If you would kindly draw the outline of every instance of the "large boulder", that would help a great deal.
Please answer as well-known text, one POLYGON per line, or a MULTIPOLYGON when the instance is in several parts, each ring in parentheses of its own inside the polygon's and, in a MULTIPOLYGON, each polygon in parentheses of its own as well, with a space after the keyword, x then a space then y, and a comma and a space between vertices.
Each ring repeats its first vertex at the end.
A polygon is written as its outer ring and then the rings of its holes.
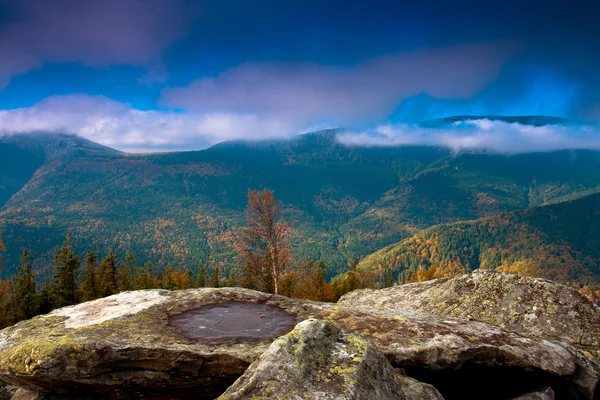
POLYGON ((272 399, 303 400, 308 393, 312 400, 369 400, 373 399, 390 400, 444 400, 433 386, 422 383, 398 373, 377 348, 359 336, 345 333, 329 321, 310 319, 298 324, 293 331, 273 342, 269 348, 218 400, 262 400, 272 399))
POLYGON ((442 317, 448 317, 475 320, 498 326, 511 331, 531 336, 538 336, 556 339, 573 344, 580 348, 586 356, 600 359, 600 308, 578 290, 546 280, 488 270, 477 270, 472 273, 457 277, 402 285, 380 290, 358 290, 345 295, 339 300, 339 304, 347 306, 368 306, 382 308, 393 308, 424 312, 442 317))
POLYGON ((362 336, 382 351, 394 368, 402 368, 408 376, 432 384, 447 398, 478 398, 482 392, 495 388, 487 398, 507 399, 549 385, 563 398, 592 399, 598 377, 593 368, 581 361, 575 348, 562 342, 516 334, 481 322, 436 317, 430 314, 392 309, 363 307, 298 300, 239 288, 176 291, 156 290, 128 292, 66 308, 22 322, 0 332, 0 379, 8 383, 38 391, 59 394, 95 393, 114 398, 214 398, 224 392, 270 345, 274 339, 291 331, 297 323, 311 317, 332 322, 344 331, 362 336))

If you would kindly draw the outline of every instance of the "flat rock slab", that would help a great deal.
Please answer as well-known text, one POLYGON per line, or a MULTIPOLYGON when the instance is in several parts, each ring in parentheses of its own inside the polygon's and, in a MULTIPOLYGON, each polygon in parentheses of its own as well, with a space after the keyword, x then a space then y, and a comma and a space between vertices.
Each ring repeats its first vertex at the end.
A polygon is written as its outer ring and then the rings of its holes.
POLYGON ((589 356, 600 360, 600 308, 578 290, 546 280, 488 270, 477 270, 472 273, 453 278, 441 279, 409 284, 378 290, 359 290, 346 294, 339 300, 339 304, 350 306, 368 306, 382 308, 396 308, 406 310, 424 312, 442 317, 448 317, 477 320, 525 335, 552 338, 574 344, 589 356))
MULTIPOLYGON (((96 393, 114 398, 214 398, 224 392, 271 344, 275 335, 310 317, 330 321, 346 332, 359 334, 377 347, 395 368, 405 368, 409 375, 419 373, 431 381, 443 379, 443 373, 473 366, 490 369, 484 376, 495 380, 494 371, 500 367, 514 372, 535 387, 524 387, 521 393, 557 382, 565 390, 591 398, 597 379, 593 370, 582 364, 573 346, 552 340, 522 336, 479 322, 441 318, 422 313, 304 301, 238 288, 180 290, 178 291, 155 290, 128 292, 66 308, 22 322, 0 332, 0 379, 16 385, 53 393, 96 393), (223 330, 216 323, 207 331, 206 310, 217 311, 209 319, 228 309, 240 309, 246 303, 251 314, 258 316, 257 305, 265 306, 272 323, 263 337, 254 333, 252 337, 239 336, 239 328, 229 325, 223 330)), ((471 378, 459 375, 453 379, 468 382, 471 378)), ((251 329, 266 329, 262 321, 251 329)), ((474 385, 454 385, 466 391, 474 385)))

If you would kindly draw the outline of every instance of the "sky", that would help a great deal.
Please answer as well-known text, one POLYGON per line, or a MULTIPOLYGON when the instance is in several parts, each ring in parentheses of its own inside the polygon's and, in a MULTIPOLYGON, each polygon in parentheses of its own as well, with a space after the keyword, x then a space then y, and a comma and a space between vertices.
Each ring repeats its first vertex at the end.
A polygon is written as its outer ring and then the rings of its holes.
POLYGON ((546 128, 535 130, 508 124, 455 126, 450 132, 425 132, 417 126, 420 121, 454 115, 554 115, 595 125, 600 119, 600 6, 591 0, 530 0, 526 1, 434 0, 407 1, 277 0, 0 0, 0 133, 9 134, 36 131, 73 133, 124 151, 197 150, 225 140, 278 138, 330 127, 343 127, 349 131, 345 141, 356 145, 439 144, 453 146, 489 146, 503 152, 546 149, 548 140, 556 147, 596 147, 600 141, 597 128, 546 128))

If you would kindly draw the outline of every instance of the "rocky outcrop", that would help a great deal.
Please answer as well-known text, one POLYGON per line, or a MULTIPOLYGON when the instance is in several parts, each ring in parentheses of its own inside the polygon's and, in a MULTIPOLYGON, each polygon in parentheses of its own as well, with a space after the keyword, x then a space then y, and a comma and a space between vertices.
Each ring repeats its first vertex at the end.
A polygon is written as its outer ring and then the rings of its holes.
POLYGON ((453 278, 414 283, 378 290, 358 290, 345 295, 339 300, 339 304, 347 306, 367 306, 379 308, 393 308, 424 312, 442 317, 450 317, 480 321, 522 334, 556 339, 573 344, 580 348, 586 356, 600 359, 600 308, 579 291, 547 280, 487 270, 478 270, 473 273, 453 278))
POLYGON ((401 368, 408 376, 434 385, 446 399, 461 398, 481 398, 482 392, 490 399, 506 399, 550 385, 562 398, 591 399, 598 378, 592 366, 582 361, 575 348, 559 341, 519 335, 481 322, 435 316, 415 311, 304 301, 237 288, 176 291, 155 290, 128 292, 67 308, 17 324, 0 332, 0 380, 36 391, 67 395, 85 392, 115 398, 214 398, 221 394, 265 352, 276 338, 291 331, 297 323, 312 318, 329 321, 346 332, 359 335, 380 350, 394 368, 401 368))
POLYGON ((512 400, 555 400, 555 395, 554 391, 550 388, 546 388, 545 390, 527 394, 514 399, 512 400))
POLYGON ((397 373, 379 350, 359 336, 345 333, 330 322, 312 319, 301 322, 292 332, 274 341, 269 348, 218 400, 249 400, 270 399, 303 400, 308 393, 313 400, 337 399, 342 400, 443 400, 442 396, 433 387, 397 373))

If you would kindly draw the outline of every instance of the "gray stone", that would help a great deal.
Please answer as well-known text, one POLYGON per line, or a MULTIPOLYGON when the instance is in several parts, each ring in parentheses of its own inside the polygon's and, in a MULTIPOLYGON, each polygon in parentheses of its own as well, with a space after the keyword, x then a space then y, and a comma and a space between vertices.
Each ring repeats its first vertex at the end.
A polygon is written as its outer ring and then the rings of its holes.
MULTIPOLYGON (((446 374, 454 374, 451 390, 474 391, 469 372, 461 374, 463 368, 483 369, 482 379, 502 380, 498 368, 517 372, 518 383, 530 383, 542 387, 558 381, 561 389, 591 399, 597 380, 595 369, 580 359, 575 348, 562 342, 536 337, 527 337, 480 322, 434 316, 429 314, 377 307, 363 307, 298 300, 239 288, 180 290, 178 291, 152 290, 124 293, 63 309, 19 323, 0 332, 0 378, 12 384, 54 394, 94 393, 114 398, 214 398, 224 392, 271 344, 276 337, 299 322, 311 318, 330 321, 346 332, 360 335, 380 350, 394 368, 403 368, 409 376, 434 385, 446 397, 438 382, 443 384, 446 374), (262 336, 240 332, 240 325, 231 321, 236 315, 223 312, 230 306, 246 304, 254 319, 267 318, 272 325, 262 336), (206 318, 206 310, 216 307, 223 311, 222 319, 206 318), (256 304, 267 306, 273 312, 257 311, 256 304), (192 323, 185 327, 184 313, 189 313, 192 323), (209 327, 210 334, 203 338, 201 333, 209 327)), ((264 329, 263 322, 255 322, 252 329, 264 329)), ((520 394, 535 388, 526 387, 520 394)))
POLYGON ((264 400, 268 399, 295 400, 303 400, 307 394, 311 400, 369 400, 373 399, 388 400, 442 400, 442 396, 433 387, 397 373, 378 349, 359 336, 345 333, 330 322, 312 319, 300 322, 292 332, 276 340, 218 400, 264 400))
POLYGON ((600 359, 600 308, 582 293, 577 290, 547 280, 487 270, 477 270, 472 273, 457 277, 402 285, 380 290, 358 290, 345 295, 339 300, 339 304, 350 306, 368 306, 382 308, 396 308, 406 310, 424 312, 442 317, 450 317, 480 321, 528 336, 537 336, 556 339, 576 345, 589 358, 600 359))

